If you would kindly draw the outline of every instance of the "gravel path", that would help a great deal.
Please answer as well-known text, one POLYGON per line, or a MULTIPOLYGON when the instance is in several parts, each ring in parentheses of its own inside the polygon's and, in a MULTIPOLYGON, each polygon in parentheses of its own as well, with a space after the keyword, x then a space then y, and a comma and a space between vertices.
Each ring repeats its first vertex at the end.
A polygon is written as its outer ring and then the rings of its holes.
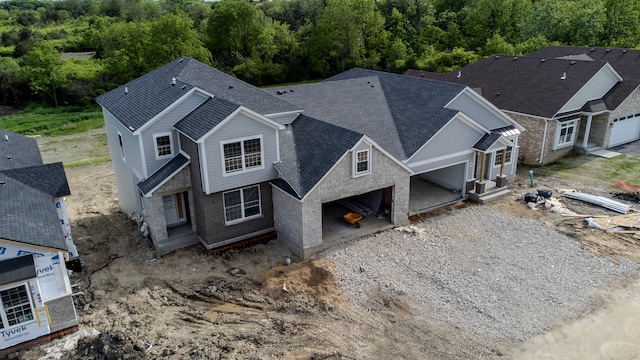
POLYGON ((455 210, 450 214, 427 219, 418 225, 387 231, 334 247, 320 254, 335 263, 344 291, 357 304, 367 307, 367 293, 372 289, 379 288, 405 299, 417 316, 426 316, 455 325, 478 339, 522 341, 543 332, 560 320, 577 317, 592 310, 602 302, 597 290, 603 289, 618 277, 635 275, 639 267, 637 263, 622 259, 616 265, 611 258, 598 256, 583 250, 576 241, 532 219, 517 218, 489 206, 472 206, 455 210))

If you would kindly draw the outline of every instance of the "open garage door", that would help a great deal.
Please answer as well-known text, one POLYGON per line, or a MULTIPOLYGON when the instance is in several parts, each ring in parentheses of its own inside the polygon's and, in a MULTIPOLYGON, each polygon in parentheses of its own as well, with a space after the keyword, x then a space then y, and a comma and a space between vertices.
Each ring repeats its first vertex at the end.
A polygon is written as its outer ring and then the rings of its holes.
POLYGON ((624 118, 615 119, 612 126, 609 143, 609 147, 612 147, 623 144, 640 139, 640 114, 635 114, 635 115, 624 118))
POLYGON ((380 231, 392 227, 393 186, 366 193, 337 200, 322 204, 322 241, 323 247, 331 246, 336 244, 380 231))
POLYGON ((466 182, 466 162, 455 165, 412 176, 410 184, 409 214, 413 215, 426 212, 460 201, 464 195, 463 189, 466 182))

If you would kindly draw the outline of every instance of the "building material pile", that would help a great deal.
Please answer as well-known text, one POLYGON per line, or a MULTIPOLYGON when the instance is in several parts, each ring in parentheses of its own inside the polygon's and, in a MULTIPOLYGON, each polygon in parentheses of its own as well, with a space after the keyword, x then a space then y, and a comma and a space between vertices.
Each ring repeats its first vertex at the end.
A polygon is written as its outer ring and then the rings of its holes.
POLYGON ((623 214, 627 214, 631 210, 631 206, 605 197, 576 192, 566 191, 562 193, 562 196, 583 201, 597 205, 623 214))

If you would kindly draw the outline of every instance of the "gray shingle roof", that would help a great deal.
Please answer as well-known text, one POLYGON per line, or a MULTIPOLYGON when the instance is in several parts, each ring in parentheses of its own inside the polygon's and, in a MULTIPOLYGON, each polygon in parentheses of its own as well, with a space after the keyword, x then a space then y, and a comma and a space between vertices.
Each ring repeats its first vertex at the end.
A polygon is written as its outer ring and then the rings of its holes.
POLYGON ((593 76, 605 66, 605 62, 595 61, 575 61, 564 59, 541 58, 528 56, 524 57, 494 56, 469 65, 448 74, 439 74, 417 71, 409 71, 404 74, 421 77, 449 81, 461 84, 465 84, 477 91, 485 98, 501 109, 549 118, 553 117, 593 76), (562 80, 562 75, 566 73, 566 78, 562 80))
POLYGON ((0 171, 4 174, 24 184, 41 191, 53 197, 59 197, 71 195, 63 164, 60 162, 48 164, 0 171))
POLYGON ((486 151, 501 138, 501 134, 494 132, 489 134, 484 134, 482 138, 473 146, 473 148, 482 151, 486 151))
POLYGON ((266 90, 282 98, 303 108, 306 115, 367 135, 395 157, 402 160, 410 157, 445 125, 457 112, 443 107, 466 87, 461 85, 416 78, 400 75, 356 68, 337 75, 319 83, 285 87, 266 90))
POLYGON ((301 114, 286 130, 281 132, 280 141, 281 161, 274 165, 280 174, 281 179, 276 179, 271 183, 301 200, 335 164, 338 160, 362 138, 362 134, 321 121, 301 114))
POLYGON ((188 164, 190 160, 186 158, 183 154, 179 153, 149 177, 141 182, 137 185, 145 196, 159 185, 165 180, 171 177, 180 170, 183 166, 188 164))
POLYGON ((0 219, 0 238, 40 246, 64 250, 68 250, 53 200, 50 194, 30 186, 0 171, 0 211, 3 215, 0 219))
POLYGON ((175 128, 195 141, 199 140, 203 136, 241 106, 226 100, 215 97, 207 100, 197 108, 177 123, 175 124, 175 128))
POLYGON ((551 58, 563 58, 577 60, 592 60, 608 62, 623 78, 623 82, 617 84, 604 98, 606 105, 609 110, 615 110, 640 84, 640 50, 615 48, 596 48, 572 46, 549 46, 529 54, 531 56, 551 58))
POLYGON ((0 170, 10 169, 20 167, 39 165, 42 165, 42 159, 36 140, 22 135, 17 134, 7 130, 0 129, 0 170))
POLYGON ((11 283, 34 278, 38 275, 37 274, 34 264, 34 255, 25 255, 0 261, 0 286, 11 283))
POLYGON ((96 98, 97 102, 111 113, 126 127, 134 130, 139 128, 194 87, 198 87, 218 97, 226 99, 249 108, 261 114, 271 114, 299 110, 298 108, 282 100, 272 96, 251 85, 191 58, 183 57, 150 72, 96 98), (172 78, 176 78, 176 84, 172 85, 172 78))

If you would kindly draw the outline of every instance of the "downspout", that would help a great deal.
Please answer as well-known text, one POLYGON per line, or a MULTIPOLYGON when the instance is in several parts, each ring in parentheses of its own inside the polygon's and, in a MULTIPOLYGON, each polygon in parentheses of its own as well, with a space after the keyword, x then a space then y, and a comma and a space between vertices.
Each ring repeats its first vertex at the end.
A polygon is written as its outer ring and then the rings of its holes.
POLYGON ((544 130, 542 146, 539 161, 539 163, 542 164, 543 160, 544 151, 546 143, 547 130, 548 124, 548 119, 545 119, 545 126, 544 130))

